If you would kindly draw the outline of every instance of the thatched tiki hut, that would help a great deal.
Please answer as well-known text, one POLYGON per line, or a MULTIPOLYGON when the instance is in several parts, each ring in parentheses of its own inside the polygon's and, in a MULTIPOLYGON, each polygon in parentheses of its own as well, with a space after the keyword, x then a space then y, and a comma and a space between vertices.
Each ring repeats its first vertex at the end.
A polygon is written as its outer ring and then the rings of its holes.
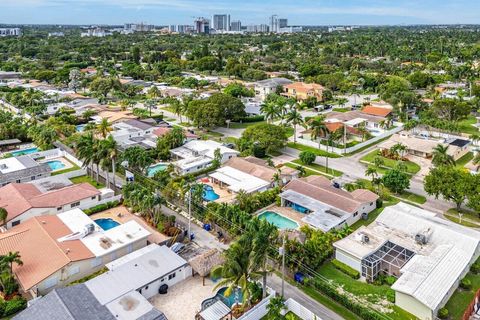
POLYGON ((212 269, 224 263, 224 259, 221 253, 218 249, 213 249, 206 252, 191 259, 189 262, 192 268, 192 277, 197 273, 203 278, 203 285, 205 285, 205 277, 209 275, 212 269))

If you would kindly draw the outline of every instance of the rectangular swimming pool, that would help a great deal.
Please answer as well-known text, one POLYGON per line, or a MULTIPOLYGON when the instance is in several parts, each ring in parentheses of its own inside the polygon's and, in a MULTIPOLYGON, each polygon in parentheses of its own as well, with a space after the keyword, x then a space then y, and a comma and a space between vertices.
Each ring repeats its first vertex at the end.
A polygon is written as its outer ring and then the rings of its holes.
POLYGON ((274 225, 278 228, 282 230, 289 229, 298 229, 299 227, 298 223, 273 211, 265 211, 258 216, 259 219, 268 221, 270 223, 274 225))

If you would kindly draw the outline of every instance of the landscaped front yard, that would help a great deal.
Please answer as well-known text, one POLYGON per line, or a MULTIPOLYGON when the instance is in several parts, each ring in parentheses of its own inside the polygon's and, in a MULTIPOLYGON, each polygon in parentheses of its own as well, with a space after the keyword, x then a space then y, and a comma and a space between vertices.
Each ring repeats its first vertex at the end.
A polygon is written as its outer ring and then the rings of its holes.
POLYGON ((460 132, 468 134, 478 134, 479 132, 478 128, 474 127, 473 125, 477 123, 477 119, 472 115, 471 115, 466 118, 466 119, 461 121, 458 123, 459 129, 460 132))
MULTIPOLYGON (((396 160, 389 159, 380 155, 380 151, 378 150, 374 150, 366 155, 360 159, 360 161, 369 164, 373 164, 376 157, 378 157, 382 159, 384 163, 381 169, 388 169, 386 170, 394 168, 397 162, 396 160)), ((418 173, 421 169, 419 165, 413 162, 409 161, 404 161, 402 162, 406 165, 407 173, 412 174, 412 175, 418 173)), ((383 170, 380 170, 380 173, 385 173, 381 171, 383 170)))
POLYGON ((338 177, 342 176, 343 174, 343 172, 329 168, 328 167, 328 171, 325 166, 320 165, 313 163, 309 165, 304 164, 298 159, 293 161, 291 161, 297 164, 312 170, 317 171, 338 177))
POLYGON ((317 148, 315 148, 297 143, 291 142, 290 141, 287 145, 288 147, 299 150, 300 151, 309 151, 317 155, 317 156, 321 156, 323 157, 327 156, 331 158, 339 158, 343 156, 337 154, 324 151, 317 148))

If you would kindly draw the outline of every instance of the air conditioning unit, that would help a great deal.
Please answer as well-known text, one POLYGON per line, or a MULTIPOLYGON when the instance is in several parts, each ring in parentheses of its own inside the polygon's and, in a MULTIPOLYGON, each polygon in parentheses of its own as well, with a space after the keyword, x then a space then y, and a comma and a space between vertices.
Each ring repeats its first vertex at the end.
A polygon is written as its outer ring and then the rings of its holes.
POLYGON ((427 236, 425 234, 421 234, 419 233, 415 235, 415 240, 418 244, 423 245, 427 244, 428 242, 427 236))
POLYGON ((370 240, 368 235, 364 234, 362 234, 362 238, 361 239, 362 243, 369 243, 370 240))

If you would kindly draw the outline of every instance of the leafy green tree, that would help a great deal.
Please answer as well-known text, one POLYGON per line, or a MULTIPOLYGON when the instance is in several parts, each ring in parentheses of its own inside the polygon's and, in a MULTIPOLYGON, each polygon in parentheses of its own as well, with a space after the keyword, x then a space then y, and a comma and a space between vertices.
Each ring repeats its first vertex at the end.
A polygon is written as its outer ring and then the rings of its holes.
POLYGON ((452 155, 448 154, 448 146, 440 144, 438 144, 433 150, 433 154, 432 163, 435 167, 444 166, 455 166, 455 161, 452 155))
POLYGON ((264 123, 260 123, 249 127, 243 132, 238 144, 241 151, 245 151, 249 150, 250 154, 252 152, 255 145, 266 151, 268 153, 274 153, 285 147, 288 139, 287 134, 285 128, 271 124, 264 123))
POLYGON ((149 152, 141 147, 136 146, 132 147, 126 149, 122 156, 123 161, 127 161, 129 168, 137 171, 144 172, 148 166, 152 164, 154 160, 149 152))
POLYGON ((276 296, 278 297, 271 298, 268 305, 267 304, 267 309, 268 311, 266 315, 266 319, 271 320, 280 320, 285 319, 285 316, 281 314, 287 310, 287 308, 285 304, 284 298, 280 296, 276 296))
POLYGON ((8 212, 5 208, 1 207, 0 208, 0 221, 2 221, 2 224, 6 224, 6 223, 8 216, 8 212))
POLYGON ((246 97, 253 97, 254 95, 253 89, 252 91, 248 89, 243 85, 239 83, 231 83, 226 86, 223 91, 224 93, 232 96, 237 98, 246 97))
POLYGON ((315 160, 316 159, 316 155, 312 152, 308 151, 302 151, 299 155, 299 157, 302 163, 308 165, 312 164, 315 160))
POLYGON ((44 124, 38 124, 40 125, 30 127, 28 130, 28 137, 32 139, 32 140, 40 149, 47 150, 53 148, 53 144, 58 138, 57 133, 53 127, 48 126, 44 124))
POLYGON ((472 108, 470 104, 464 101, 461 101, 457 99, 436 99, 431 107, 432 112, 441 119, 444 119, 450 121, 457 121, 461 120, 465 118, 469 115, 472 110, 472 108))
POLYGON ((446 200, 455 203, 458 210, 460 209, 471 189, 471 185, 472 179, 471 174, 460 168, 449 166, 440 166, 430 171, 430 173, 424 178, 424 185, 425 191, 430 195, 434 195, 437 199, 440 195, 446 200))
POLYGON ((404 171, 397 168, 395 168, 386 172, 382 179, 384 185, 393 192, 399 194, 401 193, 410 187, 410 177, 404 171))

